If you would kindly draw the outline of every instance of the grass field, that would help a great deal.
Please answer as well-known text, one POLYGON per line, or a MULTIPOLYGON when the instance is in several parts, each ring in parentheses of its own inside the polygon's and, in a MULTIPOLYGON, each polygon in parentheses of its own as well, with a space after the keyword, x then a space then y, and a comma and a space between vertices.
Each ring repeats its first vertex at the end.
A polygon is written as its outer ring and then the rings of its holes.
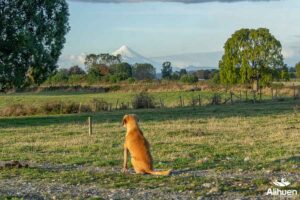
MULTIPOLYGON (((59 101, 64 102, 87 103, 94 99, 102 99, 105 101, 114 105, 119 101, 119 103, 130 103, 137 92, 119 92, 99 93, 95 93, 63 92, 59 92, 54 92, 28 93, 16 93, 8 95, 0 95, 0 108, 3 108, 13 104, 21 104, 28 105, 26 104, 40 105, 47 102, 59 101)), ((165 105, 170 107, 174 106, 178 106, 180 96, 184 99, 186 104, 190 104, 189 103, 193 97, 198 98, 199 94, 204 101, 204 103, 211 99, 213 93, 205 91, 188 91, 184 92, 176 91, 170 91, 166 92, 152 92, 150 93, 155 99, 158 103, 162 99, 165 105)), ((223 97, 228 97, 230 94, 221 93, 223 97)))
MULTIPOLYGON (((44 116, 9 118, 0 118, 0 161, 15 160, 24 161, 30 164, 30 168, 14 169, 5 169, 0 171, 0 198, 13 197, 75 199, 88 198, 111 199, 152 199, 158 197, 165 199, 172 196, 177 199, 205 197, 215 199, 250 197, 258 197, 263 198, 268 188, 272 187, 271 180, 280 179, 283 175, 292 183, 288 188, 300 191, 300 115, 299 111, 300 101, 287 100, 278 102, 266 102, 254 104, 242 103, 231 105, 144 110, 129 110, 138 115, 141 121, 140 126, 151 145, 155 169, 173 169, 174 173, 168 177, 158 177, 146 175, 121 174, 123 146, 125 131, 121 124, 122 116, 129 111, 121 111, 93 113, 94 127, 94 132, 93 136, 88 136, 87 118, 88 114, 44 116)), ((23 99, 19 95, 4 96, 4 98, 31 102, 30 97, 35 103, 52 97, 50 95, 30 95, 23 99)), ((120 94, 112 94, 106 98, 122 98, 120 94)), ((82 97, 82 101, 95 96, 88 94, 82 97)), ((75 100, 71 94, 61 96, 75 100)), ((126 99, 131 94, 123 94, 126 99)))

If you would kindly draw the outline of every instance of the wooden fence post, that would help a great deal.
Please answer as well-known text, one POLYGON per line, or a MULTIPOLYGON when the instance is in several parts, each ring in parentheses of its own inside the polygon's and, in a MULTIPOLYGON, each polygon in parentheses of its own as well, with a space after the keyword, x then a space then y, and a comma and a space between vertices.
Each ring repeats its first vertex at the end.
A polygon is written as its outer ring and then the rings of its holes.
POLYGON ((183 97, 179 96, 180 102, 180 107, 183 107, 182 98, 183 97))
POLYGON ((117 99, 116 105, 116 109, 115 107, 116 111, 118 108, 119 99, 117 99))
POLYGON ((271 90, 272 100, 274 99, 273 88, 271 86, 271 90))
POLYGON ((259 89, 260 91, 260 101, 262 101, 262 89, 261 85, 259 89))
POLYGON ((81 112, 82 103, 80 102, 78 110, 78 113, 82 113, 81 112))
POLYGON ((90 117, 88 117, 89 131, 89 136, 93 135, 92 134, 92 118, 90 117))
POLYGON ((240 89, 240 101, 242 101, 242 91, 240 89))
POLYGON ((161 96, 160 99, 160 103, 162 109, 164 106, 161 96))
POLYGON ((293 84, 293 95, 294 101, 296 98, 296 88, 294 82, 293 84))

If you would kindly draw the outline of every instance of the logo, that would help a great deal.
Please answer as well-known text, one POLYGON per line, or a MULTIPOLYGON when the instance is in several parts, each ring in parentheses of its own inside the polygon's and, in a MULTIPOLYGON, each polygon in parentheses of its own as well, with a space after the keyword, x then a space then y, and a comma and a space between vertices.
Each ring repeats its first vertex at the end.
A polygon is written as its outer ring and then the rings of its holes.
MULTIPOLYGON (((277 196, 296 196, 298 195, 298 191, 296 190, 291 190, 283 189, 285 190, 281 189, 283 190, 276 188, 269 188, 267 191, 266 195, 277 196)), ((292 183, 288 181, 284 178, 280 178, 282 179, 280 181, 276 180, 272 182, 275 186, 282 187, 286 187, 290 185, 292 183)))
POLYGON ((289 186, 291 183, 287 181, 286 180, 285 178, 281 178, 281 181, 276 181, 278 180, 274 181, 273 180, 273 184, 276 186, 283 187, 289 186))

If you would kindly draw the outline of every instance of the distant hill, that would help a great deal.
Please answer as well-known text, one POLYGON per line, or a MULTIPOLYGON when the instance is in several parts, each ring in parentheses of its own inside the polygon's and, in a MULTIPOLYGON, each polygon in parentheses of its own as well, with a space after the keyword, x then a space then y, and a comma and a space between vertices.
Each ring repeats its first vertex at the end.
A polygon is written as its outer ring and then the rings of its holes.
POLYGON ((147 58, 133 50, 127 46, 125 45, 124 45, 117 50, 111 54, 116 56, 116 55, 120 54, 122 58, 122 62, 126 62, 132 65, 138 63, 148 63, 152 64, 156 68, 160 66, 161 64, 158 63, 148 58, 147 58))

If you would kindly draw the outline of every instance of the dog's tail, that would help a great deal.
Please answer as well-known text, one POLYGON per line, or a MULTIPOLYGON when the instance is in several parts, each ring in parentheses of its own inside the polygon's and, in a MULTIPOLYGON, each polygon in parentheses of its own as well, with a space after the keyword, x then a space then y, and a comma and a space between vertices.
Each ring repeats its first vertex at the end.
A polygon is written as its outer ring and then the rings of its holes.
POLYGON ((155 175, 161 175, 166 176, 170 175, 170 174, 172 170, 171 168, 170 170, 162 171, 154 171, 150 170, 152 171, 147 171, 148 174, 155 175))

